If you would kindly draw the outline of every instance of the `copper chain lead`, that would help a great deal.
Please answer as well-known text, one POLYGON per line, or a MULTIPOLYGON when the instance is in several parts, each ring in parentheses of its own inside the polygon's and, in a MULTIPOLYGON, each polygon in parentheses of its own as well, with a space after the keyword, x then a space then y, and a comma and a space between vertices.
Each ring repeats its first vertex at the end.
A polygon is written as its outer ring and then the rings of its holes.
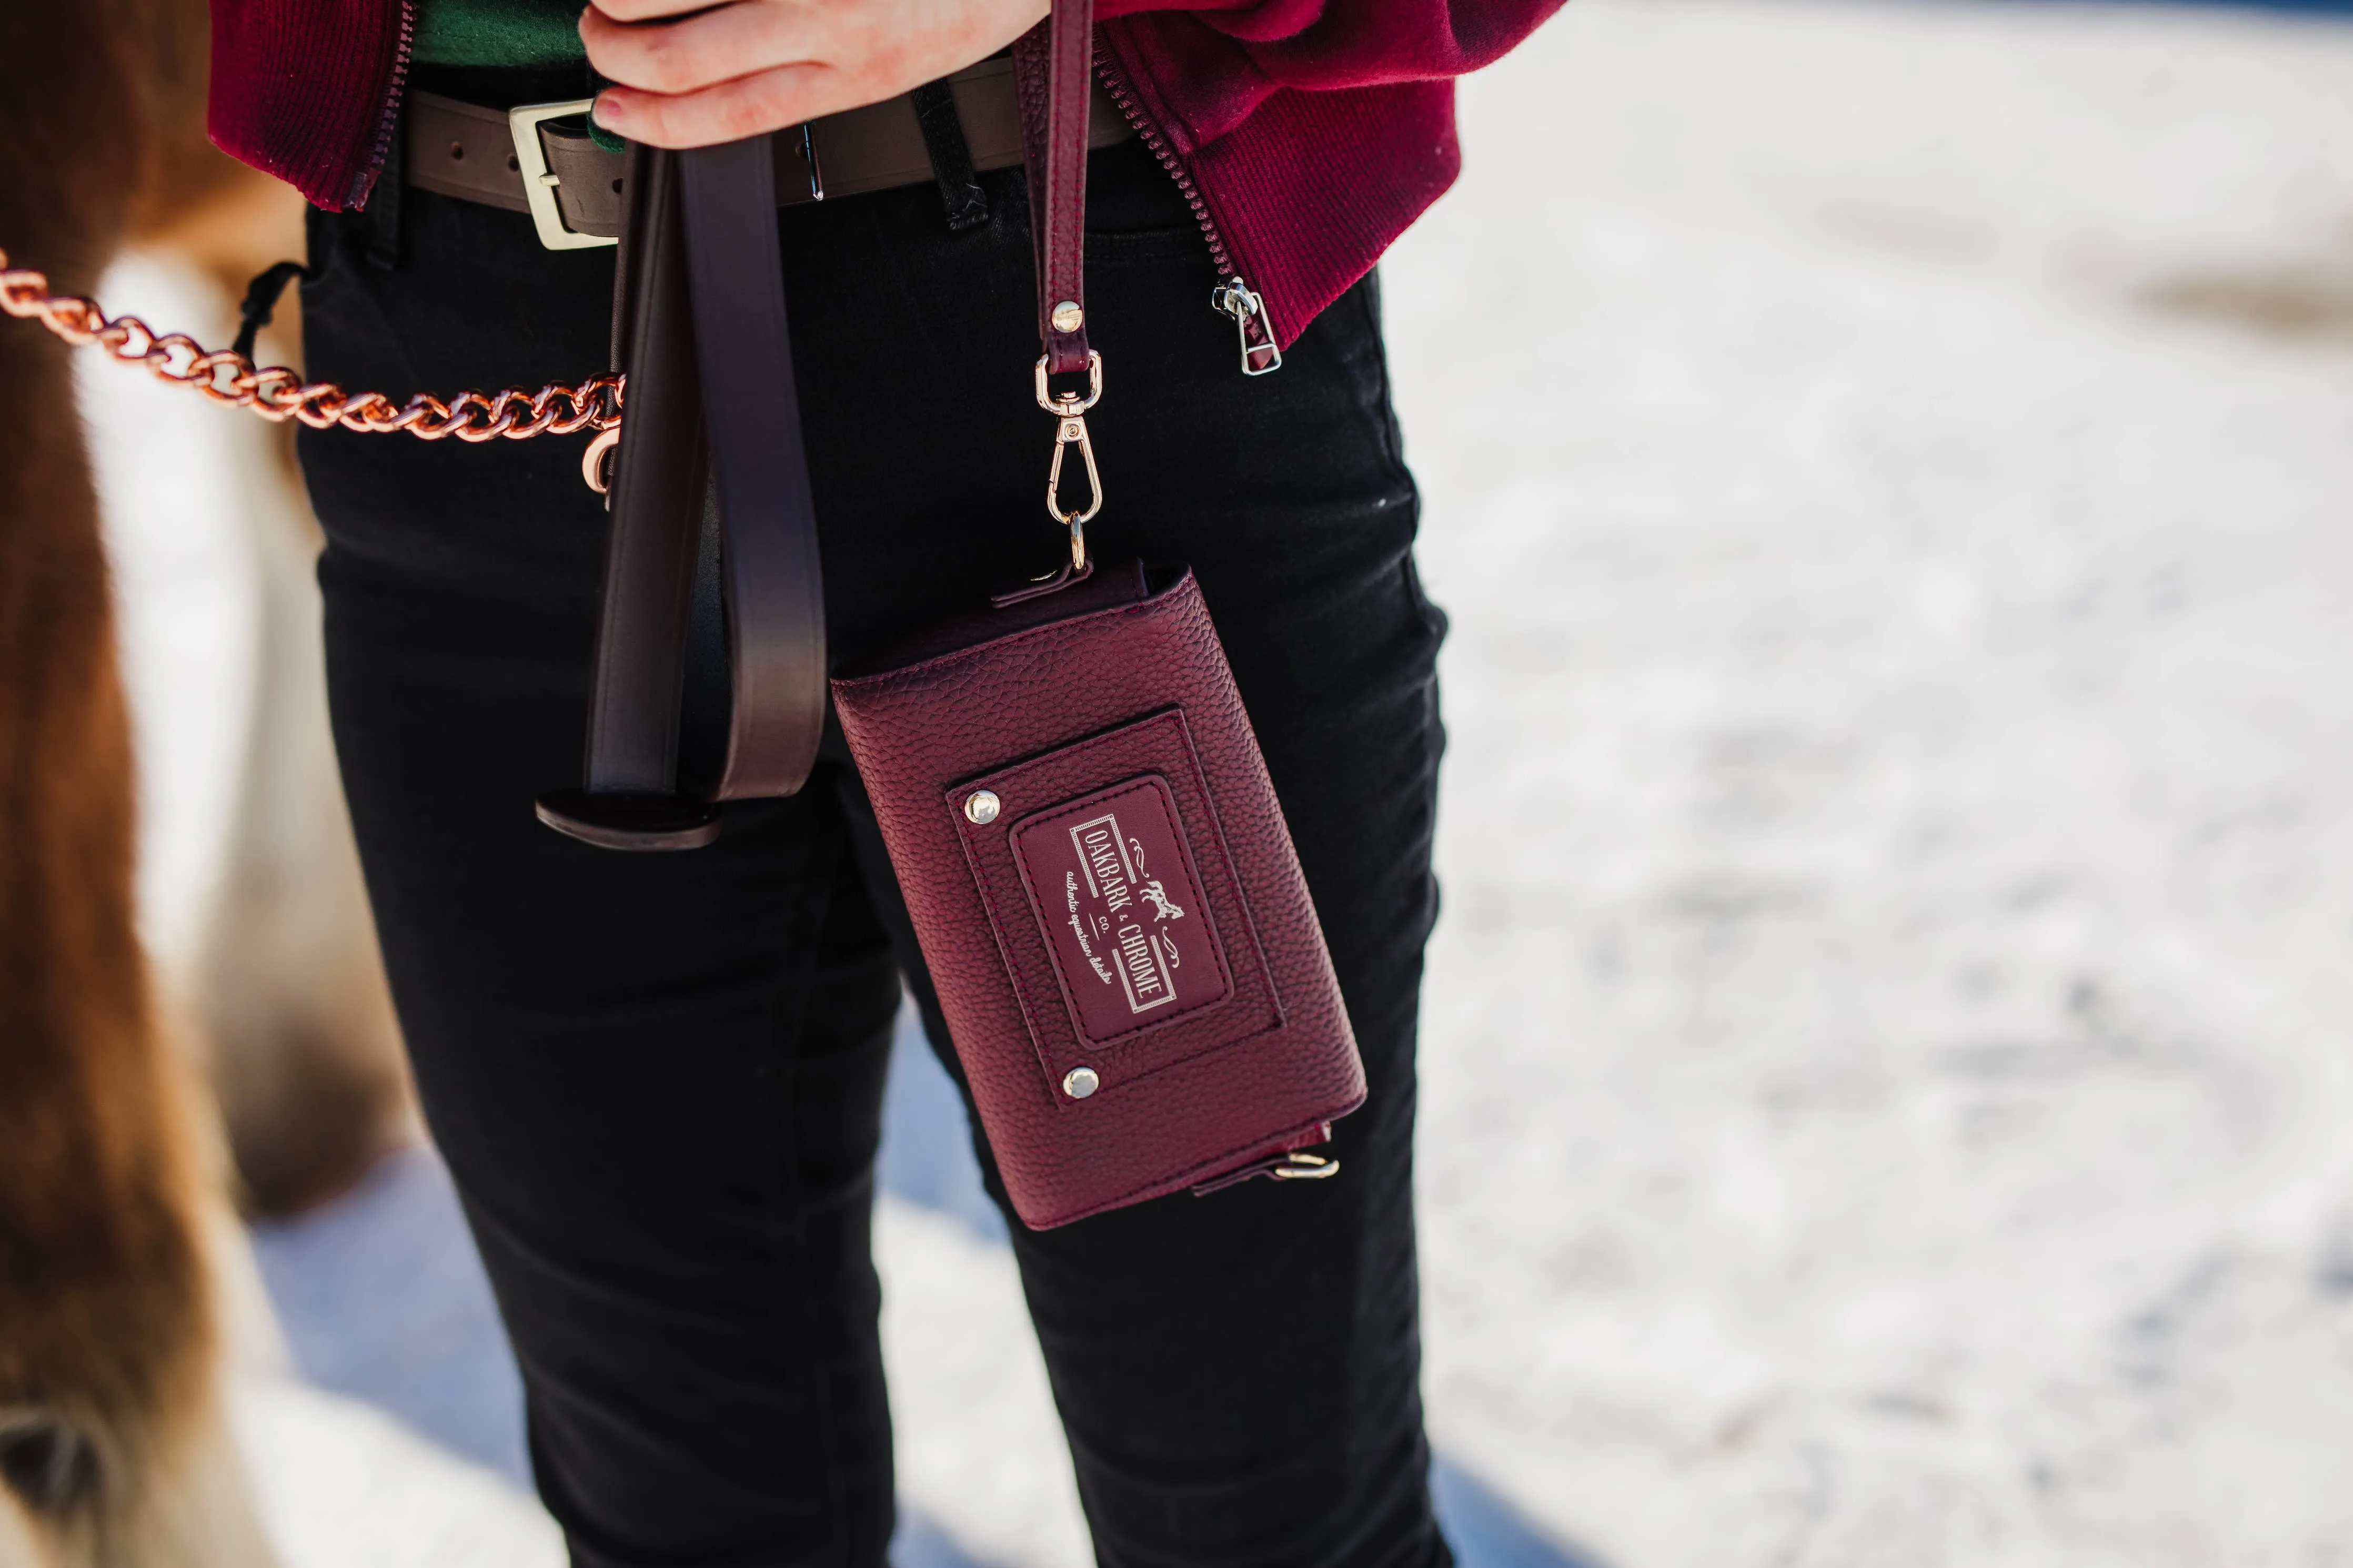
POLYGON ((333 382, 306 383, 288 367, 256 368, 244 355, 227 350, 208 352, 184 333, 159 335, 134 316, 108 320, 94 300, 50 293, 44 273, 8 268, 6 253, 0 249, 0 310, 17 318, 37 319, 69 344, 100 344, 121 363, 142 364, 161 380, 191 387, 217 403, 248 409, 275 423, 293 418, 315 429, 336 426, 367 434, 403 431, 427 441, 453 436, 466 443, 617 428, 621 421, 625 378, 610 373, 575 384, 549 384, 534 394, 511 387, 491 395, 470 388, 448 401, 420 393, 397 407, 380 392, 346 393, 333 382))

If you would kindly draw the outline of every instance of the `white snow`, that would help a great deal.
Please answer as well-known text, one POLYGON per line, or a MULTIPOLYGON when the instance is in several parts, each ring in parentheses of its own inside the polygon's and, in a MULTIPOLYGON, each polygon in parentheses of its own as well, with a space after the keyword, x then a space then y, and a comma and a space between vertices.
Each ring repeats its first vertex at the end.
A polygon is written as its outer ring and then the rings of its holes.
POLYGON ((1469 175, 1388 268, 1398 405, 1428 501, 1425 575, 1457 620, 1443 670, 1453 740, 1440 849, 1448 900, 1427 994, 1422 1162, 1431 1416, 1436 1436, 1560 1531, 1620 1563, 2304 1564, 2353 1551, 2353 26, 2194 12, 1580 0, 1524 52, 1463 92, 1469 175), (2321 294, 2335 276, 2337 316, 2299 337, 2234 318, 2242 299, 2321 294))
POLYGON ((946 1215, 885 1196, 877 1204, 876 1256, 884 1279, 883 1345, 889 1372, 899 1484, 904 1501, 947 1528, 958 1545, 980 1562, 1016 1568, 1086 1568, 1092 1561, 1064 1441, 1010 1251, 946 1215))
POLYGON ((561 1534, 538 1505, 485 1469, 457 1460, 367 1405, 276 1378, 240 1379, 232 1402, 233 1424, 248 1454, 262 1509, 288 1568, 563 1568, 565 1559, 561 1534))
MULTIPOLYGON (((1578 0, 1514 58, 1461 89, 1468 174, 1385 269, 1398 401, 1427 501, 1424 574, 1456 624, 1443 667, 1452 739, 1440 850, 1448 899, 1428 988, 1421 1169, 1431 1420, 1439 1443, 1554 1530, 1621 1568, 2321 1565, 2353 1550, 2353 25, 2220 11, 1767 0, 1578 0)), ((880 1237, 907 1496, 970 1549, 1009 1566, 1084 1562, 1063 1454, 1007 1258, 939 1216, 886 1203, 880 1237)), ((248 1423, 296 1563, 446 1561, 484 1480, 332 1414, 248 1423)), ((195 656, 233 668, 234 589, 160 557, 202 513, 142 499, 154 525, 117 531, 151 778, 227 779, 237 698, 192 696, 195 656)), ((203 867, 195 806, 156 827, 157 866, 203 867)), ((111 468, 110 495, 131 497, 182 448, 159 439, 111 468)), ((145 384, 114 370, 89 379, 101 427, 145 384)), ((543 1562, 536 1526, 499 1517, 509 1563, 543 1562)), ((123 285, 109 303, 180 321, 123 285)))

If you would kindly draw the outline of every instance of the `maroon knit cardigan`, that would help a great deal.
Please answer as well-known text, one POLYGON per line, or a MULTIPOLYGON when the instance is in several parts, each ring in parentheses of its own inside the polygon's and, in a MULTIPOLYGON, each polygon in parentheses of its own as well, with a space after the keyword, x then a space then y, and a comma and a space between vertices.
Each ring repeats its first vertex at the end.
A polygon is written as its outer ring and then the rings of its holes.
MULTIPOLYGON (((1451 185, 1459 169, 1451 79, 1500 57, 1555 10, 1564 0, 1098 0, 1101 74, 1193 203, 1220 275, 1241 278, 1264 297, 1279 341, 1287 347, 1315 314, 1369 270, 1389 243, 1451 185)), ((387 153, 403 89, 417 0, 211 0, 213 42, 209 132, 224 151, 294 185, 313 204, 331 210, 364 207, 387 153)))

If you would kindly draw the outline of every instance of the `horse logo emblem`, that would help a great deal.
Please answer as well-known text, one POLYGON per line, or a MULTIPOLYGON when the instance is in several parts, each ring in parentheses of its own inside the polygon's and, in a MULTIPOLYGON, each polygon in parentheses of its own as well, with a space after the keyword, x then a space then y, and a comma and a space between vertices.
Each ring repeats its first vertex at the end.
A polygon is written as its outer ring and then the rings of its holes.
POLYGON ((1174 903, 1167 896, 1160 880, 1155 879, 1145 882, 1139 889, 1141 896, 1155 907, 1159 920, 1167 921, 1185 918, 1185 910, 1174 903))

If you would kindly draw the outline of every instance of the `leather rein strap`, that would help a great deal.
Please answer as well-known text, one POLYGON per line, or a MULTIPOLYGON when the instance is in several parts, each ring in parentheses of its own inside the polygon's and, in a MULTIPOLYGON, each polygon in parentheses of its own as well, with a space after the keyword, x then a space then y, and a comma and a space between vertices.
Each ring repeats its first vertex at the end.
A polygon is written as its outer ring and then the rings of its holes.
POLYGON ((695 333, 721 533, 728 650, 734 698, 718 800, 788 795, 801 788, 815 760, 827 707, 826 639, 817 525, 786 318, 771 152, 763 138, 679 153, 695 333))
POLYGON ((592 845, 620 849, 687 849, 712 842, 720 828, 717 801, 795 794, 812 767, 826 716, 825 630, 818 537, 785 313, 771 149, 765 137, 679 153, 633 145, 624 179, 629 204, 616 283, 616 363, 637 392, 623 426, 609 496, 610 521, 589 706, 585 788, 554 793, 536 803, 542 822, 592 845), (723 763, 708 793, 680 787, 681 715, 697 560, 706 510, 717 518, 727 660, 733 692, 723 763))
MULTIPOLYGON (((624 178, 628 206, 616 283, 616 367, 628 374, 628 403, 608 498, 610 522, 589 709, 585 787, 542 796, 537 814, 550 827, 604 848, 691 849, 718 837, 720 801, 795 794, 812 768, 827 714, 824 610, 818 536, 786 317, 771 139, 765 136, 681 153, 632 145, 624 178), (697 563, 706 509, 716 517, 732 704, 723 765, 714 787, 685 789, 679 775, 681 718, 697 563)), ((1092 0, 1055 0, 1050 16, 1013 46, 1039 257, 1039 328, 1049 371, 1088 369, 1082 280, 1092 0)))

